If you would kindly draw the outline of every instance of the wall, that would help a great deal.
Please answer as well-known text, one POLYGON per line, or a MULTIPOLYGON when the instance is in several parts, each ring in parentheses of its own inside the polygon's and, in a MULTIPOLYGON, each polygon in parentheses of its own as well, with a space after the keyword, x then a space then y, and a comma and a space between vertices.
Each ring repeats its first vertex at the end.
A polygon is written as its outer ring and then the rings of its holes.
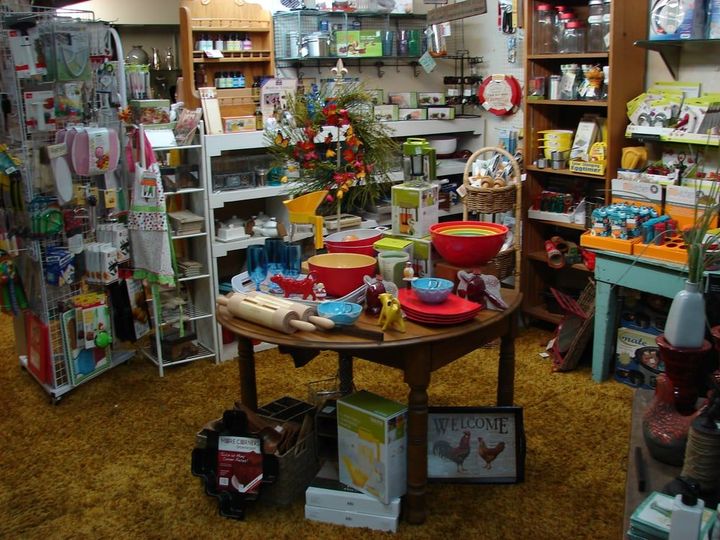
MULTIPOLYGON (((717 55, 720 51, 720 47, 713 45, 700 45, 685 46, 681 58, 681 66, 679 80, 693 82, 701 82, 703 92, 720 92, 720 77, 718 77, 720 66, 717 62, 717 55)), ((659 54, 651 51, 648 57, 647 82, 648 86, 659 81, 668 81, 672 80, 669 70, 665 66, 659 54)))

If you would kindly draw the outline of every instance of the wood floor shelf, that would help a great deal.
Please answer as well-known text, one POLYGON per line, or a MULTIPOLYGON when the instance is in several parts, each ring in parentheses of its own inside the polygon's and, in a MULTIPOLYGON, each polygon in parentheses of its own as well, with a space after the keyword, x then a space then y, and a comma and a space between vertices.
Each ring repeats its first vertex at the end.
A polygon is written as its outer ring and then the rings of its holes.
MULTIPOLYGON (((572 100, 528 99, 524 109, 526 176, 523 197, 523 267, 521 271, 524 298, 523 311, 527 317, 558 324, 562 317, 547 310, 549 289, 554 287, 567 292, 580 292, 586 287, 589 272, 584 264, 574 265, 556 271, 541 263, 546 260, 544 242, 559 234, 565 241, 579 243, 587 224, 555 221, 553 215, 535 214, 539 219, 530 217, 528 210, 546 192, 571 194, 576 204, 583 197, 597 205, 608 201, 612 179, 616 177, 623 149, 627 144, 625 133, 627 124, 626 103, 644 91, 646 50, 634 46, 634 42, 646 38, 648 23, 647 0, 626 0, 612 2, 609 38, 610 46, 608 52, 545 53, 540 49, 533 49, 533 31, 538 8, 545 0, 528 0, 525 5, 525 81, 542 77, 548 82, 550 77, 561 75, 564 64, 587 64, 610 68, 608 100, 572 100), (580 121, 595 121, 602 124, 603 140, 607 145, 607 164, 603 175, 576 173, 568 169, 537 168, 532 161, 544 156, 543 132, 550 130, 576 130, 580 121)), ((581 19, 588 18, 589 0, 574 0, 571 5, 581 19)))

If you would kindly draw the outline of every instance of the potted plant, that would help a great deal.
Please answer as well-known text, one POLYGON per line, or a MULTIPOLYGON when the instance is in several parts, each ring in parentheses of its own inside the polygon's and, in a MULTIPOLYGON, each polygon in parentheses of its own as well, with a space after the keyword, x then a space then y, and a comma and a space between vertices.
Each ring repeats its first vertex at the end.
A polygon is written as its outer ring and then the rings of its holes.
POLYGON ((334 206, 339 214, 344 200, 345 208, 362 207, 378 198, 384 182, 389 181, 388 172, 400 150, 397 143, 391 138, 385 125, 377 121, 372 113, 373 97, 361 84, 336 82, 333 86, 325 85, 309 93, 289 96, 287 102, 287 113, 274 130, 265 132, 269 151, 275 156, 279 164, 289 170, 296 166, 299 178, 289 181, 286 175, 282 180, 288 183, 288 192, 294 196, 327 190, 326 203, 334 206))

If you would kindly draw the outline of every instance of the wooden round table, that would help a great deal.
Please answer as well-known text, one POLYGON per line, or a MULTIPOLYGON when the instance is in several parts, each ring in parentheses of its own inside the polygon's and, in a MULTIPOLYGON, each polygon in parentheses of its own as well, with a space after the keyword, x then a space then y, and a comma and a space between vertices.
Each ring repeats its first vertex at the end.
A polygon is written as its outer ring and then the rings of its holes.
MULTIPOLYGON (((217 320, 225 328, 238 336, 238 359, 241 401, 253 410, 257 409, 256 378, 252 339, 278 345, 281 352, 290 354, 298 365, 304 365, 322 350, 337 351, 340 364, 340 390, 348 394, 352 388, 352 359, 355 357, 402 370, 408 389, 408 431, 406 516, 409 523, 422 524, 426 519, 425 498, 427 483, 427 429, 428 399, 427 390, 432 372, 458 359, 479 347, 500 338, 497 398, 497 406, 513 405, 514 381, 514 340, 517 329, 517 313, 523 295, 512 290, 503 289, 502 295, 509 307, 504 311, 483 310, 471 321, 451 326, 425 326, 406 320, 406 333, 390 330, 385 332, 383 342, 346 334, 340 329, 329 331, 303 332, 287 334, 233 317, 224 306, 217 306, 217 320)), ((360 329, 379 330, 377 319, 363 314, 355 325, 360 329)))

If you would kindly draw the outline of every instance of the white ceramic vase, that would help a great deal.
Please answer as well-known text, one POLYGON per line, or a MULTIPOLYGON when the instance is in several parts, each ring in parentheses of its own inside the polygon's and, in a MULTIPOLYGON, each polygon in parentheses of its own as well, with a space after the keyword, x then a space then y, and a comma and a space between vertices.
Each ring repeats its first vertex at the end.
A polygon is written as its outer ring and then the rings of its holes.
POLYGON ((678 292, 673 299, 666 322, 664 330, 665 339, 673 346, 677 348, 688 348, 693 349, 702 347, 705 334, 705 304, 703 294, 700 290, 700 284, 686 281, 684 290, 678 292))

